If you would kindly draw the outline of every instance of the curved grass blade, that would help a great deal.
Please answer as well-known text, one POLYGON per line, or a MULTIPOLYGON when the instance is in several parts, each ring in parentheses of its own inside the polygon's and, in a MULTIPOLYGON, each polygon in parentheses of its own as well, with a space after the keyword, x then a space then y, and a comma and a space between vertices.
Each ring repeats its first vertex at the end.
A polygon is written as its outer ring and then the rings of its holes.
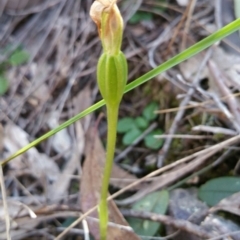
POLYGON ((178 54, 159 66, 153 69, 127 85, 125 89, 125 93, 148 81, 149 80, 163 72, 190 58, 200 52, 204 50, 208 47, 239 29, 240 29, 240 18, 238 18, 238 19, 227 25, 214 33, 195 44, 187 49, 178 54))
POLYGON ((58 128, 53 129, 27 145, 19 150, 8 158, 4 160, 0 163, 2 165, 4 165, 16 157, 24 153, 31 148, 35 146, 41 142, 52 136, 63 129, 69 126, 78 120, 91 113, 97 109, 105 105, 105 101, 103 99, 95 104, 78 114, 73 117, 57 127, 58 128))
MULTIPOLYGON (((240 29, 240 18, 237 19, 209 36, 190 47, 167 61, 154 69, 143 75, 137 79, 127 85, 124 93, 128 92, 160 74, 161 73, 182 62, 202 51, 216 42, 220 40, 234 32, 240 29)), ((35 140, 6 159, 1 162, 1 165, 4 165, 16 157, 22 154, 31 148, 55 134, 65 128, 87 115, 99 108, 105 105, 104 99, 95 104, 85 110, 62 124, 56 128, 50 131, 39 138, 35 140)))

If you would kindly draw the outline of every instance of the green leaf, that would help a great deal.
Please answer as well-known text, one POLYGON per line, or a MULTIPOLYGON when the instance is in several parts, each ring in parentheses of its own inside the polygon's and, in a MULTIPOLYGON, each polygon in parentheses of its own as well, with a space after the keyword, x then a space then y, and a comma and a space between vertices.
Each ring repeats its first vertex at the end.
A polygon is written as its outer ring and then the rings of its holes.
POLYGON ((156 102, 152 102, 144 108, 143 112, 143 116, 144 116, 146 120, 150 121, 154 120, 157 116, 154 112, 154 111, 158 110, 158 104, 156 102))
MULTIPOLYGON (((161 191, 152 193, 148 195, 133 205, 132 209, 140 211, 153 212, 151 213, 161 214, 165 214, 167 210, 169 199, 169 195, 168 191, 164 190, 161 191)), ((159 228, 161 225, 161 223, 145 220, 134 218, 133 219, 132 217, 127 219, 129 224, 133 228, 135 233, 139 235, 150 236, 154 236, 157 232, 159 228)))
POLYGON ((139 11, 137 12, 133 15, 129 21, 130 24, 136 24, 144 20, 147 21, 149 21, 153 19, 153 14, 148 12, 145 12, 139 11))
POLYGON ((134 119, 130 117, 126 117, 124 118, 123 118, 118 121, 117 132, 120 133, 124 133, 128 131, 134 127, 135 125, 134 119))
POLYGON ((3 76, 5 74, 7 66, 8 66, 7 62, 3 61, 5 62, 0 63, 0 76, 3 76))
POLYGON ((142 133, 143 132, 139 130, 139 129, 135 127, 133 128, 124 135, 123 140, 123 144, 127 146, 132 144, 142 133))
POLYGON ((8 81, 5 77, 0 75, 0 96, 6 93, 9 87, 9 85, 8 81))
POLYGON ((213 206, 223 199, 235 193, 240 191, 240 178, 238 177, 221 177, 210 180, 203 185, 200 188, 198 194, 200 199, 206 202, 208 205, 213 206))
POLYGON ((163 132, 160 130, 156 130, 152 132, 147 135, 144 139, 145 146, 149 148, 150 149, 156 150, 160 148, 163 144, 163 139, 158 139, 153 136, 157 135, 161 135, 163 132))
POLYGON ((148 126, 148 122, 145 118, 141 117, 137 117, 135 120, 135 122, 136 126, 142 129, 146 129, 148 126))
POLYGON ((61 224, 62 225, 60 226, 65 228, 70 226, 76 219, 75 217, 69 217, 61 224))
POLYGON ((28 61, 30 56, 29 57, 29 53, 23 50, 17 50, 10 56, 9 61, 9 63, 13 66, 18 66, 27 62, 28 61))

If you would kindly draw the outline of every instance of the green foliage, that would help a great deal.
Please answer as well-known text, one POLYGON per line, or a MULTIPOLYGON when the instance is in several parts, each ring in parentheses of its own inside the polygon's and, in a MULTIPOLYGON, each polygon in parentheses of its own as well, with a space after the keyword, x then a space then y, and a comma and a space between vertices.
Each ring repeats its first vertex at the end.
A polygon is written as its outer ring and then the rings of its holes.
POLYGON ((146 129, 147 128, 149 123, 148 122, 145 118, 140 116, 141 117, 137 117, 135 120, 135 123, 138 128, 142 129, 146 129))
MULTIPOLYGON (((6 93, 9 87, 9 83, 6 77, 5 76, 5 72, 8 66, 9 67, 14 66, 18 66, 25 63, 29 60, 29 54, 25 51, 19 48, 18 48, 10 55, 9 59, 5 60, 4 62, 0 63, 0 96, 6 93)), ((10 46, 8 46, 2 51, 3 55, 5 53, 6 55, 9 51, 10 46)))
POLYGON ((123 138, 123 144, 126 145, 131 145, 142 133, 138 128, 134 126, 130 131, 126 132, 123 138))
POLYGON ((30 55, 29 57, 29 53, 21 49, 17 49, 17 50, 13 52, 9 59, 9 61, 8 61, 11 66, 18 66, 27 62, 28 62, 30 55))
MULTIPOLYGON (((134 204, 132 208, 134 210, 150 212, 158 214, 164 214, 166 213, 169 201, 169 195, 168 191, 164 190, 161 191, 152 193, 148 195, 139 201, 134 204)), ((138 235, 149 236, 154 236, 157 232, 161 225, 161 223, 152 221, 133 218, 132 217, 127 219, 130 225, 138 235)))
POLYGON ((144 139, 145 146, 151 149, 158 150, 163 144, 163 139, 157 139, 153 136, 157 135, 161 135, 163 133, 160 129, 156 130, 147 135, 144 139))
POLYGON ((143 116, 144 116, 146 120, 150 121, 154 120, 157 116, 154 112, 154 111, 158 110, 158 104, 155 102, 153 102, 149 104, 143 111, 143 116))
POLYGON ((131 19, 129 21, 130 24, 136 24, 144 20, 147 21, 149 21, 153 19, 153 14, 148 12, 138 11, 131 17, 131 19))
POLYGON ((131 129, 131 128, 135 126, 134 119, 130 117, 126 117, 124 118, 123 118, 118 121, 117 132, 120 133, 125 133, 131 129))
POLYGON ((208 205, 213 206, 223 199, 230 196, 235 193, 240 191, 240 178, 238 177, 221 177, 210 180, 200 187, 198 194, 200 199, 206 202, 208 205))
POLYGON ((71 225, 76 219, 75 217, 69 217, 61 224, 62 225, 60 226, 65 228, 71 225))
MULTIPOLYGON (((142 21, 149 21, 153 20, 154 13, 150 12, 141 11, 140 10, 138 11, 133 15, 129 21, 130 24, 136 24, 142 21)), ((167 1, 165 0, 159 0, 155 1, 156 5, 158 4, 156 3, 164 3, 165 5, 165 7, 160 6, 156 6, 152 8, 152 11, 159 12, 164 12, 167 7, 167 1)))
POLYGON ((8 80, 3 76, 5 75, 0 75, 0 96, 5 94, 7 92, 9 85, 8 80))
MULTIPOLYGON (((147 128, 152 120, 153 120, 158 116, 153 112, 158 109, 158 104, 155 102, 151 102, 150 104, 145 107, 143 111, 143 115, 136 118, 126 117, 119 120, 117 129, 118 133, 124 134, 122 141, 123 144, 127 146, 133 144, 133 143, 147 128)), ((161 140, 154 138, 154 134, 155 135, 163 134, 161 130, 156 130, 145 136, 144 140, 145 146, 151 149, 155 150, 159 149, 162 145, 163 144, 163 140, 161 138, 161 140)))

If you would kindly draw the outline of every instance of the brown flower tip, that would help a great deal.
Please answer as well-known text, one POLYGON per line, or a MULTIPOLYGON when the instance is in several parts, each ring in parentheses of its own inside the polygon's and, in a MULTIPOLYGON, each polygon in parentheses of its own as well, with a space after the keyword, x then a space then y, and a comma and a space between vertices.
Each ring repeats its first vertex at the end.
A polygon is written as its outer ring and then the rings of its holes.
POLYGON ((93 2, 93 3, 90 10, 90 15, 92 19, 96 24, 98 28, 99 37, 101 38, 102 43, 104 50, 115 54, 116 53, 120 50, 121 43, 122 41, 123 23, 122 17, 116 4, 117 0, 97 0, 93 2))
POLYGON ((111 0, 113 1, 107 0, 95 0, 92 5, 90 9, 90 16, 92 19, 96 24, 98 28, 99 35, 100 35, 101 29, 101 23, 102 13, 105 12, 110 12, 110 11, 113 7, 114 4, 116 4, 117 0, 111 0))

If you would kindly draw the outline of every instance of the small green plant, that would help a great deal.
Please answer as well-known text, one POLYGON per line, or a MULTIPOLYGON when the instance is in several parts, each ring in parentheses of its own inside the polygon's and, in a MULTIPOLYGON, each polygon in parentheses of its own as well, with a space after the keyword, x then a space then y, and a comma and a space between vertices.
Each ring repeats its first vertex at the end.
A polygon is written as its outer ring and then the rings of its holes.
MULTIPOLYGON (((161 190, 163 191, 154 192, 146 196, 140 200, 135 203, 132 207, 133 210, 150 212, 158 214, 165 214, 167 210, 169 201, 169 192, 166 190, 161 190)), ((157 232, 161 225, 161 223, 142 219, 132 218, 134 217, 129 217, 127 220, 130 225, 134 230, 134 232, 141 236, 154 236, 157 232)))
MULTIPOLYGON (((4 95, 7 91, 9 87, 9 82, 6 76, 6 71, 8 67, 13 67, 18 66, 25 63, 29 60, 29 54, 24 50, 20 48, 17 48, 9 57, 9 58, 1 63, 0 64, 0 96, 4 95)), ((8 54, 8 48, 10 47, 8 47, 1 53, 4 54, 8 54)))
MULTIPOLYGON (((130 18, 129 23, 132 24, 136 24, 142 21, 151 21, 153 19, 154 15, 152 12, 140 11, 138 11, 130 18)), ((167 3, 167 1, 165 0, 157 0, 156 3, 157 3, 156 6, 159 3, 159 4, 163 3, 164 7, 157 6, 153 7, 152 10, 153 11, 158 12, 162 12, 166 9, 167 3)))
POLYGON ((240 190, 240 178, 238 177, 233 177, 228 176, 224 177, 221 177, 209 180, 199 188, 198 195, 201 200, 205 202, 210 206, 214 206, 220 202, 221 200, 230 196, 235 193, 239 192, 240 190))
MULTIPOLYGON (((122 133, 123 134, 122 143, 127 146, 132 144, 147 128, 149 124, 158 116, 153 112, 158 109, 158 105, 156 102, 152 102, 144 108, 142 116, 136 117, 137 118, 127 117, 123 118, 119 120, 117 129, 118 133, 122 133)), ((163 142, 162 138, 161 140, 154 138, 154 135, 159 135, 163 132, 159 129, 151 132, 147 135, 144 138, 144 143, 147 148, 155 150, 158 149, 162 146, 163 142)))
POLYGON ((142 21, 151 21, 153 18, 153 14, 148 12, 138 11, 131 17, 131 19, 129 21, 130 24, 136 24, 142 21))

